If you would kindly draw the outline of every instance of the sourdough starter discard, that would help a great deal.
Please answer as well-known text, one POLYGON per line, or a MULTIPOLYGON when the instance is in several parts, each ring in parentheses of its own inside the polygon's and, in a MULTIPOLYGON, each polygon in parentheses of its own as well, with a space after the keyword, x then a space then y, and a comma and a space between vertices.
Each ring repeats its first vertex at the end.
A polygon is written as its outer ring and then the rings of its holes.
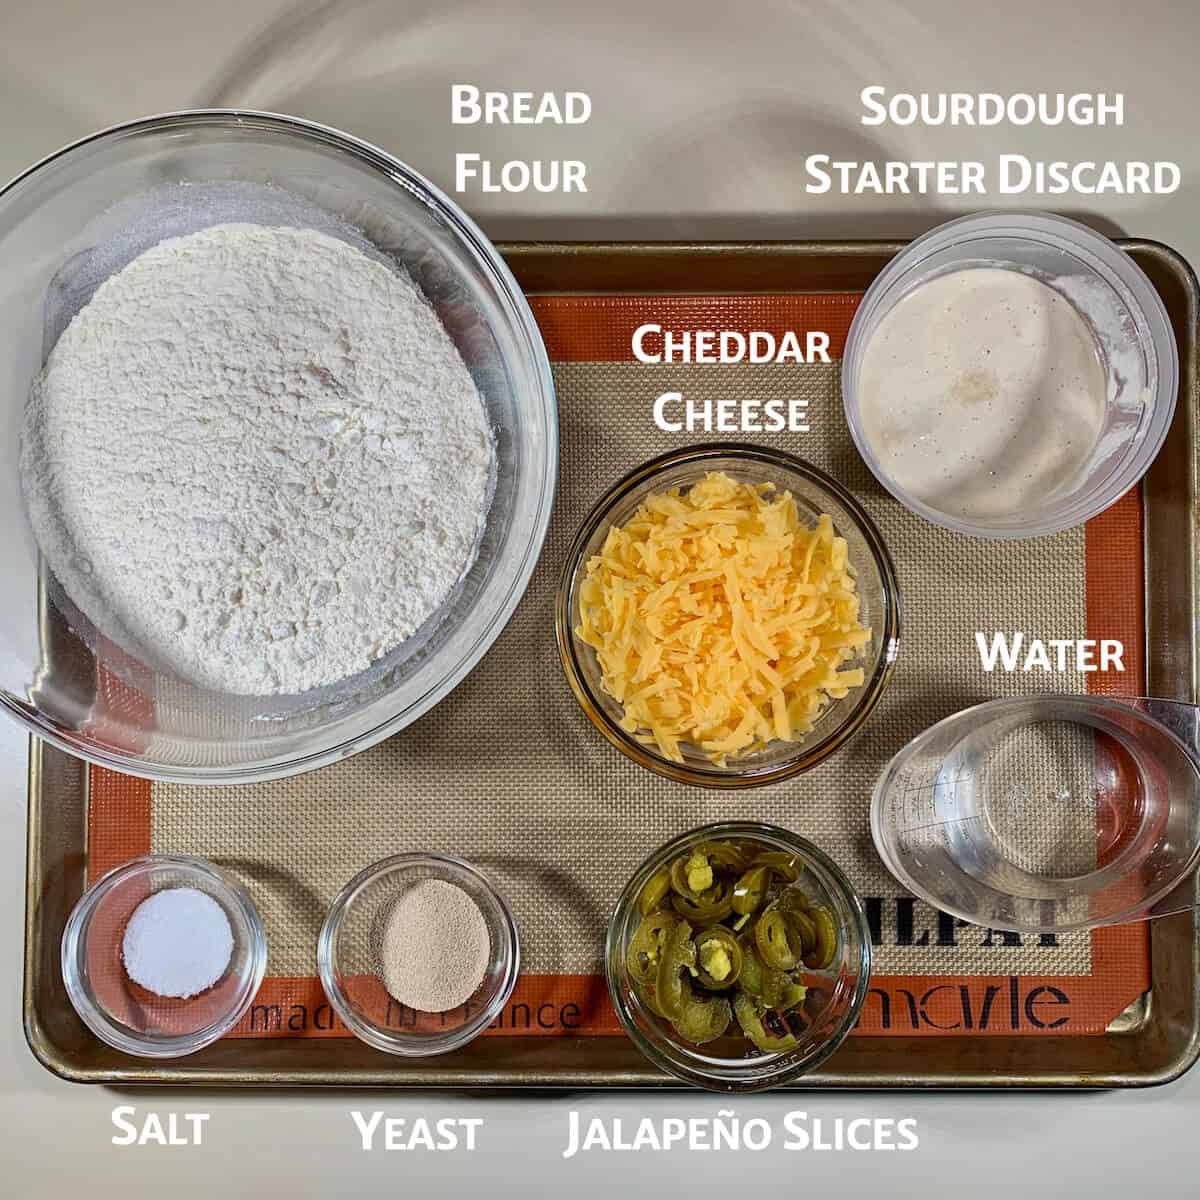
POLYGON ((866 346, 860 372, 861 418, 865 436, 887 475, 908 492, 938 511, 964 519, 995 519, 1033 509, 1073 482, 1090 457, 1103 425, 1107 382, 1095 336, 1071 303, 1045 283, 1012 269, 982 267, 954 271, 916 287, 882 318, 866 346))

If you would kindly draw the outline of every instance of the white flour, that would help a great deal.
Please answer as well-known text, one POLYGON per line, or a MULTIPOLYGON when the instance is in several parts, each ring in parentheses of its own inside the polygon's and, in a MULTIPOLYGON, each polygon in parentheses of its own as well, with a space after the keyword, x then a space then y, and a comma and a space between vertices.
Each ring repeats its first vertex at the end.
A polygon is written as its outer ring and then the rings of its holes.
POLYGON ((414 633, 446 599, 472 562, 486 512, 494 449, 481 398, 449 334, 409 279, 340 240, 309 230, 228 224, 158 243, 100 286, 55 345, 32 397, 22 448, 22 475, 34 531, 58 582, 100 631, 162 668, 201 686, 242 694, 294 693, 336 682, 363 669, 414 633))

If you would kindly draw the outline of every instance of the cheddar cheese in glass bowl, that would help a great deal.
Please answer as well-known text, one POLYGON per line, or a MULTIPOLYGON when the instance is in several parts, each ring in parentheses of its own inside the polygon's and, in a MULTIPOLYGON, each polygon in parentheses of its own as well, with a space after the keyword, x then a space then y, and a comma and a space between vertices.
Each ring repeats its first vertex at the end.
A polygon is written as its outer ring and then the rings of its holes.
POLYGON ((784 452, 737 444, 711 444, 666 454, 629 473, 594 506, 568 552, 557 600, 556 623, 559 650, 569 683, 588 717, 607 739, 638 763, 669 778, 706 787, 742 787, 776 782, 811 767, 845 743, 875 707, 892 670, 899 642, 900 606, 894 567, 875 525, 851 494, 822 471, 784 452))

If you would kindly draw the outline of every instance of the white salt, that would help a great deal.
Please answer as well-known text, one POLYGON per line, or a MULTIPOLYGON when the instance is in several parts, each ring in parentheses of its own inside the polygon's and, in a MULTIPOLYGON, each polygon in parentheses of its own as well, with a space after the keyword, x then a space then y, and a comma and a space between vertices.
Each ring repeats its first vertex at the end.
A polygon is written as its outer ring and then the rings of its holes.
POLYGON ((159 891, 141 903, 130 918, 123 939, 122 952, 127 974, 137 984, 163 997, 188 998, 206 990, 219 980, 229 965, 233 950, 233 933, 226 913, 212 897, 195 888, 180 887, 159 891))

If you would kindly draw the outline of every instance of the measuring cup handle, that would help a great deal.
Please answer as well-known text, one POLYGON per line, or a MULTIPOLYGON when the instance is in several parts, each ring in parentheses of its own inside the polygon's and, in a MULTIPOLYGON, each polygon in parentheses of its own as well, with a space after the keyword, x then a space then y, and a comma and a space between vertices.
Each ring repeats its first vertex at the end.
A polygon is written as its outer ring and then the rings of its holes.
POLYGON ((1113 697, 1115 701, 1133 708, 1154 720, 1161 725, 1185 746, 1200 770, 1200 705, 1162 698, 1144 697, 1135 698, 1113 697))

